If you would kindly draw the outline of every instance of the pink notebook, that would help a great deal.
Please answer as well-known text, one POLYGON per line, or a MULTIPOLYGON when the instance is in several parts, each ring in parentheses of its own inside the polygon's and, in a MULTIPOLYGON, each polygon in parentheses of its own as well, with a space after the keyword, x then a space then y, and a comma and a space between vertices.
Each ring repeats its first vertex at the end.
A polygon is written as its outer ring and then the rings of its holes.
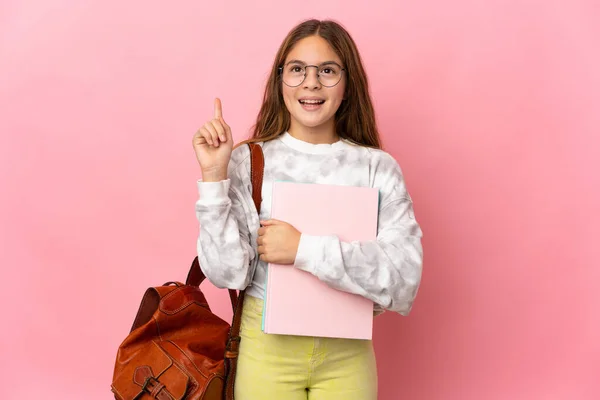
MULTIPOLYGON (((297 269, 292 265, 269 264, 267 273, 266 296, 263 318, 263 332, 271 334, 278 334, 359 339, 372 339, 373 319, 373 302, 363 297, 331 288, 310 273, 297 269)), ((311 235, 335 235, 346 242, 375 240, 377 235, 378 207, 378 189, 361 187, 313 184, 302 184, 286 182, 275 182, 273 186, 272 203, 272 218, 290 223, 301 232, 311 235)))

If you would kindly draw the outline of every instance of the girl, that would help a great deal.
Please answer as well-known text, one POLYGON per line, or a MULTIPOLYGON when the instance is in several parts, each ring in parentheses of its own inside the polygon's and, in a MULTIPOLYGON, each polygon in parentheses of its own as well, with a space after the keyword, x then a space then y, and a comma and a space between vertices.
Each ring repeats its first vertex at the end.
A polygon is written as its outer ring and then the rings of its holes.
POLYGON ((193 144, 204 178, 198 182, 199 198, 195 206, 200 226, 198 253, 201 267, 208 279, 219 288, 247 289, 241 324, 241 340, 235 391, 236 400, 295 399, 323 400, 327 399, 364 400, 377 399, 377 376, 372 341, 263 334, 261 330, 262 301, 264 297, 267 263, 287 264, 313 274, 331 287, 366 297, 375 303, 375 315, 387 309, 408 316, 420 283, 422 266, 421 230, 414 216, 412 203, 400 167, 390 155, 382 151, 365 73, 356 45, 346 30, 334 21, 309 20, 292 29, 281 45, 272 67, 251 141, 261 144, 265 157, 265 167, 260 218, 256 214, 251 192, 249 146, 238 146, 234 151, 231 129, 224 121, 221 102, 216 98, 213 118, 194 135, 193 144), (377 241, 354 243, 341 242, 336 236, 313 236, 304 234, 286 222, 270 219, 271 184, 274 180, 375 187, 381 191, 377 241), (329 263, 321 264, 326 255, 329 263))

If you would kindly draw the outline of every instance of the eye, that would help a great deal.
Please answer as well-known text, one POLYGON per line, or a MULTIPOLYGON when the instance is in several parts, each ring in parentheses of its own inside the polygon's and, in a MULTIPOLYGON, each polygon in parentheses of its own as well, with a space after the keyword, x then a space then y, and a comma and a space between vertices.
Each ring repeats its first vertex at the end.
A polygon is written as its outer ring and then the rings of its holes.
POLYGON ((328 75, 335 75, 338 73, 337 68, 330 66, 326 66, 321 68, 321 74, 328 75))
POLYGON ((296 65, 290 65, 288 69, 289 72, 298 73, 302 73, 304 69, 302 66, 296 65))

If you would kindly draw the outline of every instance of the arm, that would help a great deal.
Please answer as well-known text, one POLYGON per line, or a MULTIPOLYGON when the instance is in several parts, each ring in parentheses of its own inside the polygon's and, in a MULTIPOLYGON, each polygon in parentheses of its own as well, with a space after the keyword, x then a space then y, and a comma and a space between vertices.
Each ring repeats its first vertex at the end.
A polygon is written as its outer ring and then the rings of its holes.
POLYGON ((197 250, 201 269, 211 283, 220 288, 245 289, 251 281, 255 256, 255 251, 250 242, 250 234, 247 222, 247 214, 255 210, 243 202, 242 190, 244 190, 244 182, 239 175, 239 170, 244 170, 244 166, 234 162, 235 157, 231 157, 233 166, 229 167, 228 179, 216 182, 198 182, 199 199, 196 203, 196 215, 200 225, 199 236, 197 242, 197 250))
POLYGON ((410 311, 420 283, 423 254, 421 242, 422 232, 414 216, 412 201, 405 187, 399 167, 398 166, 390 184, 381 187, 382 203, 380 207, 377 240, 365 242, 342 242, 335 236, 314 236, 302 234, 294 266, 311 273, 331 287, 366 297, 386 309, 408 315, 410 311))

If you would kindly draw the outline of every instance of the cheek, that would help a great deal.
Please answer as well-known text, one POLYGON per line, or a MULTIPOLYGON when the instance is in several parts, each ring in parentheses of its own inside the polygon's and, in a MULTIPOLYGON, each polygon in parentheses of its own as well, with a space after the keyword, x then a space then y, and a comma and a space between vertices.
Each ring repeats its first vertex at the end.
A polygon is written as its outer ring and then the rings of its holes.
POLYGON ((346 87, 343 86, 339 87, 335 87, 335 91, 336 92, 332 93, 331 99, 332 99, 334 104, 332 104, 336 110, 338 109, 342 102, 344 97, 345 92, 345 88, 346 87))
POLYGON ((285 85, 283 85, 282 89, 282 93, 284 101, 289 112, 292 105, 293 100, 294 102, 294 91, 296 90, 285 85))

